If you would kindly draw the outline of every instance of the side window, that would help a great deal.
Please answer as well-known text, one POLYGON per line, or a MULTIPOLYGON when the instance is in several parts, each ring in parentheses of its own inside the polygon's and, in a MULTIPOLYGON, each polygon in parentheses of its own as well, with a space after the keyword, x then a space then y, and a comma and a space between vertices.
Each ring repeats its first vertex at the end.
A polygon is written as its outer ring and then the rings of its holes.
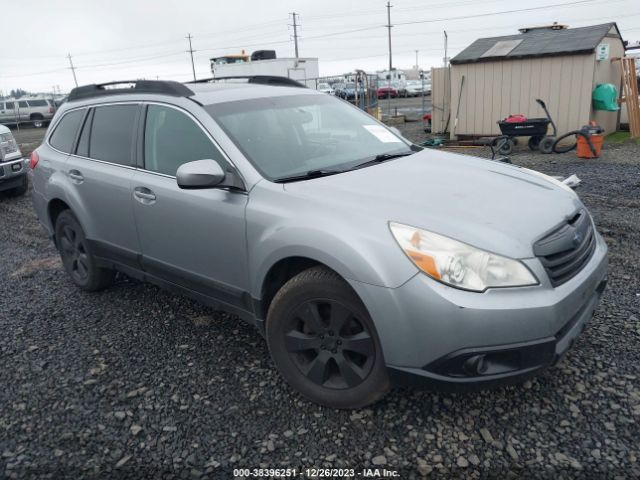
POLYGON ((173 108, 149 104, 146 119, 144 141, 145 169, 152 171, 174 176, 178 168, 181 164, 196 160, 211 159, 217 161, 224 169, 227 165, 221 153, 195 121, 185 114, 173 108))
POLYGON ((47 101, 45 100, 30 100, 27 102, 30 107, 46 107, 47 105, 47 101))
POLYGON ((138 105, 111 105, 98 107, 94 109, 89 146, 89 157, 122 165, 132 165, 132 151, 134 130, 138 105))
POLYGON ((71 153, 78 129, 82 120, 85 110, 81 109, 79 110, 75 110, 65 114, 55 128, 49 140, 51 146, 65 153, 71 153))
POLYGON ((85 119, 80 136, 77 149, 77 155, 85 157, 89 157, 89 138, 91 131, 91 125, 93 114, 93 110, 91 110, 85 119))
POLYGON ((18 103, 18 107, 22 109, 23 108, 28 108, 28 105, 26 101, 19 101, 18 103))
POLYGON ((5 105, 5 109, 8 110, 14 110, 14 103, 12 102, 7 102, 5 105))

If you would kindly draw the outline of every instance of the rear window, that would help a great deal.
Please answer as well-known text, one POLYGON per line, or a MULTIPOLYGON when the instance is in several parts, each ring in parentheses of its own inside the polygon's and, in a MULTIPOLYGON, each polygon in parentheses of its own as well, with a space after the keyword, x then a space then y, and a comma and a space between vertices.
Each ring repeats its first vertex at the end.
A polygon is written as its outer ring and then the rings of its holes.
POLYGON ((48 106, 47 101, 45 100, 28 100, 28 102, 29 106, 34 107, 43 107, 48 106))
POLYGON ((89 157, 122 165, 132 165, 133 135, 138 105, 111 105, 98 107, 94 111, 89 146, 89 157))
POLYGON ((56 127, 48 142, 56 149, 65 153, 71 153, 79 126, 85 112, 85 109, 75 110, 65 114, 56 127))

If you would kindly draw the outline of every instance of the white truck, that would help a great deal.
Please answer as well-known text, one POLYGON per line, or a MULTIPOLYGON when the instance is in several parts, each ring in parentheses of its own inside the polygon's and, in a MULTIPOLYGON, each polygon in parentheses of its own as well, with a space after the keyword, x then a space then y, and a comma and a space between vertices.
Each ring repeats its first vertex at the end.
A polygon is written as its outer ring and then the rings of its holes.
POLYGON ((222 56, 211 60, 211 70, 214 78, 226 77, 264 75, 287 77, 298 81, 312 88, 315 88, 315 81, 319 76, 318 58, 277 58, 261 60, 239 59, 240 55, 225 57, 236 61, 224 63, 222 56))

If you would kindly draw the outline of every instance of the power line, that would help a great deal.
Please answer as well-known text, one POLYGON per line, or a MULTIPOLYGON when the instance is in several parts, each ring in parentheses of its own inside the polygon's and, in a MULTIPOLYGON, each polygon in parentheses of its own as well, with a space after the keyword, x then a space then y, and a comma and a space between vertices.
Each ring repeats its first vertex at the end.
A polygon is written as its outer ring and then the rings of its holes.
POLYGON ((589 3, 596 1, 597 0, 578 0, 578 1, 535 7, 526 8, 479 14, 443 18, 435 19, 417 20, 397 23, 397 25, 408 25, 439 22, 449 20, 454 20, 476 18, 498 15, 531 11, 567 6, 589 3))
POLYGON ((193 55, 194 51, 192 47, 192 43, 191 41, 192 37, 190 32, 186 38, 188 39, 189 47, 188 53, 190 53, 192 67, 193 77, 194 81, 196 81, 196 77, 195 70, 193 55))

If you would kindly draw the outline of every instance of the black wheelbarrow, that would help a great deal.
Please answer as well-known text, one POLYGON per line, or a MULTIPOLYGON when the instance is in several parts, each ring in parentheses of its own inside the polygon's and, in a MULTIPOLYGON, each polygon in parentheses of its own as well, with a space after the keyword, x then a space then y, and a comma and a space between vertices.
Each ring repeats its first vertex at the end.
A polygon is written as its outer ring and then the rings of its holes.
POLYGON ((507 121, 507 119, 496 122, 501 130, 502 135, 496 138, 494 143, 499 153, 503 155, 507 155, 511 154, 517 141, 516 137, 530 137, 528 143, 529 148, 534 151, 538 150, 544 153, 551 153, 557 132, 556 126, 548 111, 544 102, 540 99, 535 100, 543 109, 548 117, 544 118, 536 118, 524 119, 521 121, 515 120, 507 121), (554 131, 552 136, 547 135, 549 123, 554 131))

